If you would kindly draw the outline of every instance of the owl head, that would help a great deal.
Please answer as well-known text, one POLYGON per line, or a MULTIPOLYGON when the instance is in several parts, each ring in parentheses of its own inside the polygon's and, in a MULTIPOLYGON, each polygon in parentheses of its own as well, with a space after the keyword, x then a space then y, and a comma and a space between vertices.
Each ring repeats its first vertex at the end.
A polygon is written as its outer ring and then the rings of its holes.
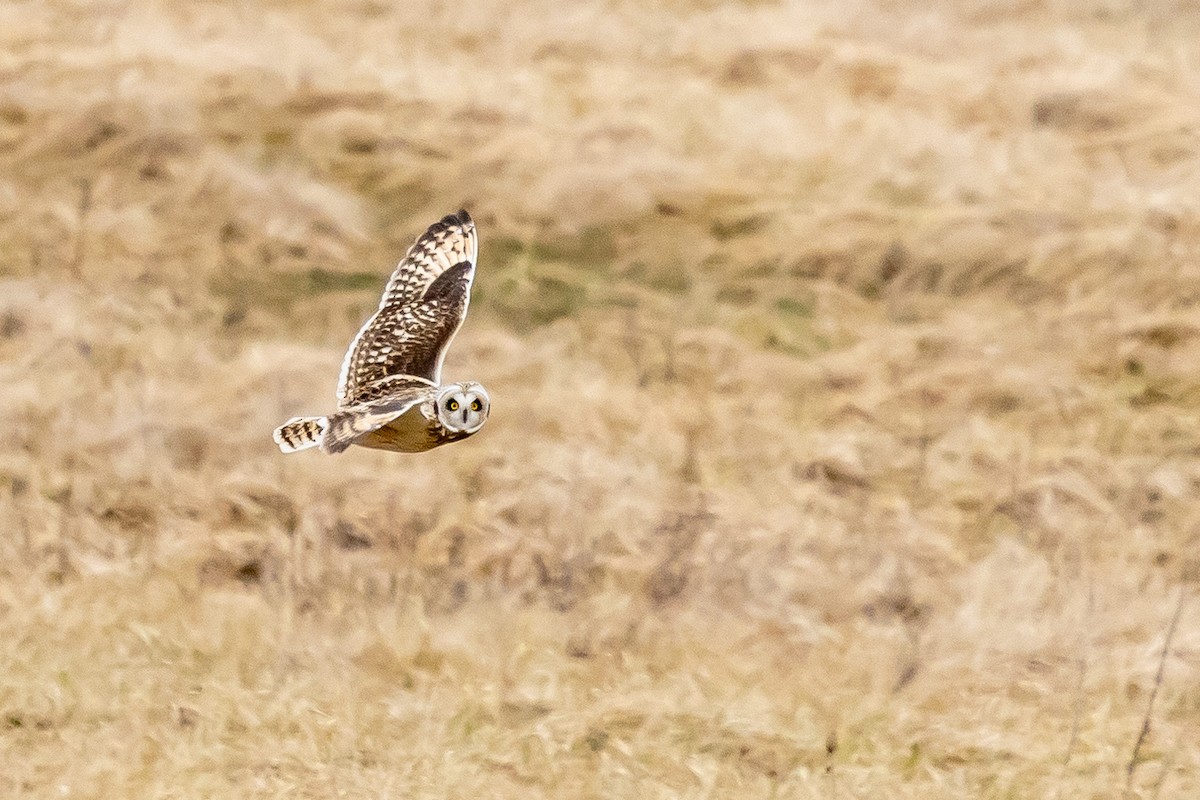
POLYGON ((439 421, 450 432, 460 434, 472 434, 478 431, 487 420, 490 410, 490 398, 482 385, 476 382, 462 382, 445 385, 439 388, 435 401, 436 414, 439 421))

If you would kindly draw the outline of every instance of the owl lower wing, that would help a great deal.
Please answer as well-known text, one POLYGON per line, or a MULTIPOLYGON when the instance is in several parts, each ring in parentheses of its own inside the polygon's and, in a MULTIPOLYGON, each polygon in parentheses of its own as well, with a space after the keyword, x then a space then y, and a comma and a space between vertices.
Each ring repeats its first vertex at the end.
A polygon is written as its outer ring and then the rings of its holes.
POLYGON ((384 377, 358 387, 355 393, 347 398, 347 402, 340 408, 347 409, 357 406, 393 399, 402 399, 411 396, 422 400, 438 388, 432 381, 409 375, 393 375, 384 377))
POLYGON ((433 397, 437 390, 427 384, 400 390, 385 398, 347 406, 326 418, 326 427, 321 439, 321 449, 330 454, 342 452, 361 436, 382 427, 411 409, 415 405, 433 397))
POLYGON ((477 257, 478 243, 474 223, 465 210, 434 223, 410 248, 390 278, 377 311, 364 325, 349 347, 342 368, 337 395, 340 403, 352 396, 356 388, 384 376, 405 373, 438 380, 441 360, 455 332, 465 316, 477 257))

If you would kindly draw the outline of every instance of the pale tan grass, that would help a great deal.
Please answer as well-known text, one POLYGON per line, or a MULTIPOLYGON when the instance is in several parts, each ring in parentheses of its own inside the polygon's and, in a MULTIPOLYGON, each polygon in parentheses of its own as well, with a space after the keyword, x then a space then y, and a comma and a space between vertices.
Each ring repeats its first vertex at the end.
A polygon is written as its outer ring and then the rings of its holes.
POLYGON ((1164 647, 1177 599, 1200 579, 1197 162, 1198 18, 1186 3, 960 3, 935 11, 904 3, 582 2, 456 6, 323 0, 303 3, 22 3, 0 6, 0 407, 7 433, 0 478, 0 795, 30 797, 1192 797, 1200 787, 1200 611, 1188 602, 1164 647), (480 379, 494 396, 494 416, 479 438, 413 458, 352 451, 336 459, 278 455, 269 432, 289 415, 329 411, 344 344, 374 306, 387 271, 423 225, 465 203, 480 222, 482 260, 471 317, 447 365, 447 377, 480 379))

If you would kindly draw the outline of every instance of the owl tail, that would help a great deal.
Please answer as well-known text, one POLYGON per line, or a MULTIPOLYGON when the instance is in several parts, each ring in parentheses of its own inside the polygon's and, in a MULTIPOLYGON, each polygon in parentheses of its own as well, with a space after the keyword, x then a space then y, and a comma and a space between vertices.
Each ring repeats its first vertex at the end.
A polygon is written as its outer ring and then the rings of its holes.
POLYGON ((291 453, 320 445, 328 423, 326 417, 295 417, 285 423, 274 431, 274 439, 283 453, 291 453))

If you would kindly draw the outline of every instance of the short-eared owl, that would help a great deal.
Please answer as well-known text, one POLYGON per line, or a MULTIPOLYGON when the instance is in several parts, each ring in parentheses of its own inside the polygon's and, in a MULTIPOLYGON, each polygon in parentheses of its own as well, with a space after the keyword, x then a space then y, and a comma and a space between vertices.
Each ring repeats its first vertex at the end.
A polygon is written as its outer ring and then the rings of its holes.
POLYGON ((293 418, 274 431, 274 439, 285 454, 316 446, 329 453, 338 453, 353 445, 403 452, 419 452, 478 433, 489 416, 490 398, 481 384, 472 381, 440 385, 440 374, 445 354, 466 316, 477 257, 476 227, 465 209, 431 225, 409 250, 388 281, 378 310, 368 319, 350 345, 342 367, 337 394, 337 411, 327 416, 293 418))

